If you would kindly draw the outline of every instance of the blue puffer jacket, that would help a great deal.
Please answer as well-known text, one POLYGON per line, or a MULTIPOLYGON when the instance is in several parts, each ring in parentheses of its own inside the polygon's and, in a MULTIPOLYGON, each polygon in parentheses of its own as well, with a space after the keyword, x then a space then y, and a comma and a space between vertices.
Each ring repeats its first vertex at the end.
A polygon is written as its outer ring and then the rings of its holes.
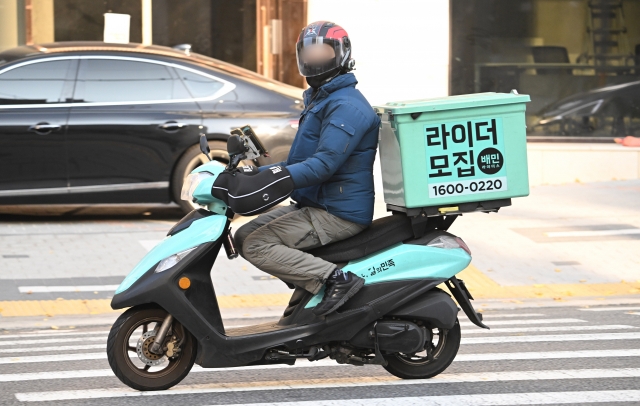
POLYGON ((296 188, 291 197, 301 205, 326 209, 330 214, 359 224, 370 225, 373 216, 374 198, 373 165, 377 148, 380 120, 369 103, 355 87, 357 80, 352 73, 340 75, 318 89, 316 96, 311 100, 313 88, 307 89, 304 93, 305 108, 301 115, 299 128, 286 161, 280 164, 287 167, 296 188))

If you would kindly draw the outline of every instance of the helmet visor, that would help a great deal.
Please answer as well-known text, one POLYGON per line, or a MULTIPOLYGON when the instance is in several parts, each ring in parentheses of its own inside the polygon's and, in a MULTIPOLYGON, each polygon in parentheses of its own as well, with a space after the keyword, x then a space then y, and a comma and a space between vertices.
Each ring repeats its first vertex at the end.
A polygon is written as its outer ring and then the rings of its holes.
POLYGON ((297 43, 296 50, 299 71, 302 76, 309 77, 320 75, 339 67, 343 58, 342 52, 342 48, 340 40, 332 39, 326 39, 322 37, 312 37, 308 38, 304 38, 297 43))

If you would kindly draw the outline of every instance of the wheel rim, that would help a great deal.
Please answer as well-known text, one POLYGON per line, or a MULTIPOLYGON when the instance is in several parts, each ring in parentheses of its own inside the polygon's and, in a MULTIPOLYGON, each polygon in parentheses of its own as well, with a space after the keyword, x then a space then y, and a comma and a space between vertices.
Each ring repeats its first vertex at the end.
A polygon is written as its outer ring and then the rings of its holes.
MULTIPOLYGON (((187 164, 185 170, 183 174, 183 183, 186 178, 193 170, 209 161, 204 154, 200 153, 191 159, 187 164)), ((214 160, 227 165, 229 161, 228 154, 225 150, 215 149, 211 149, 210 155, 214 160)), ((195 210, 206 207, 190 201, 185 201, 193 208, 191 209, 195 210)))
POLYGON ((439 328, 437 329, 427 330, 428 336, 423 350, 412 354, 406 354, 400 353, 395 356, 403 363, 414 366, 423 365, 435 362, 442 353, 446 345, 447 341, 448 330, 439 328), (431 357, 427 356, 430 352, 431 357))
MULTIPOLYGON (((154 343, 155 332, 163 322, 163 319, 159 317, 149 317, 136 322, 127 332, 123 344, 122 350, 124 351, 126 364, 133 372, 143 377, 150 378, 156 378, 164 376, 173 372, 180 362, 183 356, 181 352, 175 357, 169 358, 165 353, 161 356, 154 354, 149 351, 150 344, 154 343)), ((186 333, 183 327, 175 322, 172 336, 166 338, 164 342, 178 342, 182 341, 184 346, 186 338, 186 333)))

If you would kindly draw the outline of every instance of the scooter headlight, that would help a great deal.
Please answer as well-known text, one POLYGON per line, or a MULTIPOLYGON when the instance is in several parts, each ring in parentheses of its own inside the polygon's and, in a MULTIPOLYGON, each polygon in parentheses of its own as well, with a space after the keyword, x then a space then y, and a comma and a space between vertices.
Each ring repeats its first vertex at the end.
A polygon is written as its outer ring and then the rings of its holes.
POLYGON ((191 248, 180 252, 170 256, 162 260, 155 269, 155 273, 159 273, 164 271, 176 265, 190 253, 198 247, 198 246, 191 248))
POLYGON ((185 179, 181 192, 181 199, 188 201, 193 201, 193 195, 195 190, 200 183, 205 179, 214 175, 208 172, 202 171, 204 172, 200 172, 189 174, 185 179))

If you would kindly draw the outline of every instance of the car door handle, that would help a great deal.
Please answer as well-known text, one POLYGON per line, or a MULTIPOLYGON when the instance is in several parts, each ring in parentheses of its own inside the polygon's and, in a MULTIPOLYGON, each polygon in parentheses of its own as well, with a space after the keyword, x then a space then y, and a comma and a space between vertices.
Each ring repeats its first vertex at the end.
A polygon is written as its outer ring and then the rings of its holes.
POLYGON ((54 125, 44 122, 34 125, 29 127, 29 131, 35 132, 39 134, 48 134, 52 132, 60 130, 61 126, 59 125, 54 125))
POLYGON ((189 127, 188 126, 188 125, 189 124, 172 121, 170 121, 165 123, 158 126, 161 129, 168 132, 178 131, 178 130, 189 127))

